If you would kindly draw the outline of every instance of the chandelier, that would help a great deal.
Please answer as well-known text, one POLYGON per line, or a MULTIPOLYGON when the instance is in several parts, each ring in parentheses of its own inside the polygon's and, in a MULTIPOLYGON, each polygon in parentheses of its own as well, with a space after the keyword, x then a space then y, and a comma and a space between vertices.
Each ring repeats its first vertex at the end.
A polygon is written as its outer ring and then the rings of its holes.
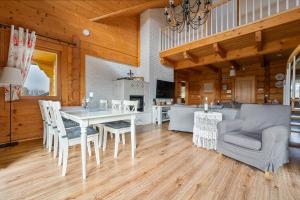
POLYGON ((175 0, 169 0, 168 7, 165 8, 164 14, 166 18, 166 21, 173 31, 177 31, 181 32, 185 26, 187 31, 188 31, 190 27, 196 30, 197 29, 206 22, 207 18, 208 18, 208 14, 211 8, 211 0, 182 0, 180 4, 181 5, 175 6, 174 1, 175 0))

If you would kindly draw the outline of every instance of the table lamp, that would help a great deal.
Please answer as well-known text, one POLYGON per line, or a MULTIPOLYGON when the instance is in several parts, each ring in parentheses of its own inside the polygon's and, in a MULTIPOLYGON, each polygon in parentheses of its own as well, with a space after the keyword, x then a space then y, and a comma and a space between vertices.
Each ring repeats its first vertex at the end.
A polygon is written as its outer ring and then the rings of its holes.
POLYGON ((14 67, 3 67, 0 71, 0 87, 5 87, 9 86, 10 90, 9 89, 10 96, 9 103, 10 107, 9 108, 10 112, 9 119, 10 117, 9 132, 9 141, 8 143, 0 144, 0 148, 8 147, 10 146, 14 146, 18 144, 17 142, 12 142, 12 117, 11 113, 12 103, 12 94, 11 89, 12 91, 12 86, 21 86, 23 82, 22 81, 22 77, 20 69, 18 69, 14 67))

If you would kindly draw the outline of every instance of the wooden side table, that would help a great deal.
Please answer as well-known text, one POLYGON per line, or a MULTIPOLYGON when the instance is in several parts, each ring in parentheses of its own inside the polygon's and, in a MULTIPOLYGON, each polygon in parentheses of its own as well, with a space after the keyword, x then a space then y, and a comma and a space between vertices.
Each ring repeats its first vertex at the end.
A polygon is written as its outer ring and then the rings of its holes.
POLYGON ((194 112, 194 117, 193 138, 193 144, 197 146, 198 147, 200 147, 208 149, 212 149, 216 150, 217 140, 217 123, 221 121, 222 121, 222 113, 218 112, 212 112, 196 111, 198 112, 194 112))

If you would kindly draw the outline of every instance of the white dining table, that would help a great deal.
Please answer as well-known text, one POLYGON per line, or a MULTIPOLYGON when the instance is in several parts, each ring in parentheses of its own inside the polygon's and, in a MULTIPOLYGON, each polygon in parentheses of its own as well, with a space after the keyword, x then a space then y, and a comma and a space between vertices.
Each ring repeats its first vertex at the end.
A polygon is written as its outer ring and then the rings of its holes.
POLYGON ((136 136, 135 123, 136 115, 140 112, 130 112, 106 110, 94 109, 86 109, 82 107, 78 106, 66 106, 61 108, 61 113, 62 117, 72 120, 76 122, 80 125, 81 131, 81 143, 82 165, 82 177, 85 181, 87 176, 86 171, 87 150, 86 152, 87 146, 87 127, 90 126, 102 123, 123 120, 131 120, 131 150, 132 158, 136 157, 135 156, 136 148, 136 136))

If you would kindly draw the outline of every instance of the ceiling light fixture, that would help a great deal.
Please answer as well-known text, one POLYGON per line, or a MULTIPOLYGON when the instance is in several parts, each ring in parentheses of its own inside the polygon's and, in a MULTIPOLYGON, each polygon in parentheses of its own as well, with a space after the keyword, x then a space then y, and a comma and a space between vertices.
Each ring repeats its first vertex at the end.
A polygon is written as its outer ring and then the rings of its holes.
POLYGON ((236 76, 236 71, 233 65, 232 67, 231 65, 230 74, 229 73, 230 77, 232 77, 236 76))
POLYGON ((90 30, 88 29, 83 29, 82 33, 83 33, 84 36, 88 37, 90 34, 90 30))
POLYGON ((175 0, 169 0, 168 7, 165 8, 164 15, 166 16, 166 20, 168 24, 172 29, 173 31, 177 31, 181 32, 184 28, 185 26, 187 31, 189 30, 189 27, 196 30, 200 27, 200 25, 204 24, 207 20, 209 12, 211 9, 211 0, 182 0, 180 4, 181 5, 175 6, 174 1, 175 0))

